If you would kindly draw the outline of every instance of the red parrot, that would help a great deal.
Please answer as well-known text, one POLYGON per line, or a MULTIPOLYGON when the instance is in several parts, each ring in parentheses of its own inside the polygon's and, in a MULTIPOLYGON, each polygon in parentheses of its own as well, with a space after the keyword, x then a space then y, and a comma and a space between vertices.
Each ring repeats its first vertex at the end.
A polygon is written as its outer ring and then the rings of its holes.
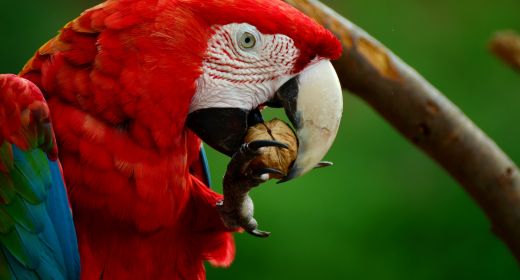
MULTIPOLYGON (((0 77, 13 85, 0 89, 0 114, 0 127, 20 120, 28 104, 36 102, 51 114, 45 117, 33 112, 31 119, 38 127, 47 124, 46 129, 16 138, 14 131, 3 131, 0 138, 25 152, 39 149, 48 155, 48 164, 56 164, 56 145, 72 210, 80 256, 82 279, 205 279, 204 260, 218 266, 230 266, 235 253, 232 231, 238 226, 255 233, 256 221, 251 225, 252 206, 248 200, 236 216, 222 218, 216 204, 224 198, 208 188, 200 141, 231 157, 244 152, 243 140, 247 128, 261 119, 260 109, 266 106, 283 107, 297 132, 299 144, 297 159, 284 181, 300 176, 315 167, 331 146, 338 129, 342 107, 340 83, 329 61, 339 57, 342 51, 340 43, 331 33, 302 13, 282 1, 265 0, 109 0, 86 11, 63 27, 59 34, 40 48, 18 75, 0 77), (13 84, 36 85, 23 105, 10 96, 24 93, 13 84), (42 139, 46 135, 46 141, 28 146, 15 139, 42 139), (22 109, 10 114, 5 104, 12 103, 22 109)), ((258 179, 274 171, 268 168, 251 175, 258 179)), ((278 143, 259 143, 257 149, 278 143)), ((31 126, 23 121, 23 129, 31 126)), ((53 183, 52 189, 63 187, 53 183)), ((43 198, 41 203, 51 203, 43 198)))

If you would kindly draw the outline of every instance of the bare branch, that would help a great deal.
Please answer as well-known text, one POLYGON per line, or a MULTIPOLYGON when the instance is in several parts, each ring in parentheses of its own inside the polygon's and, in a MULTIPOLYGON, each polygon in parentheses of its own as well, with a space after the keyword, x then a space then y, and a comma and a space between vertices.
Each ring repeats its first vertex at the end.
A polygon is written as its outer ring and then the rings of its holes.
POLYGON ((335 64, 343 86, 366 101, 409 140, 428 154, 449 172, 477 202, 490 219, 494 231, 509 247, 519 262, 520 260, 520 175, 517 167, 507 155, 451 102, 413 69, 361 29, 316 0, 285 0, 289 3, 315 19, 336 34, 342 41, 344 48, 344 55, 335 64))
POLYGON ((512 31, 506 30, 508 31, 501 31, 496 33, 490 42, 490 50, 505 63, 512 67, 514 69, 520 72, 520 35, 512 31))

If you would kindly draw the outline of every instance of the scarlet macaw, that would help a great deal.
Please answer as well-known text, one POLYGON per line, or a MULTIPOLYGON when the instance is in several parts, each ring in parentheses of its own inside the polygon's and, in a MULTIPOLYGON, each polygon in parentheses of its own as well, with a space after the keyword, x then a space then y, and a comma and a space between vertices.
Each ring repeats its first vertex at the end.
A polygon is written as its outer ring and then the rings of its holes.
POLYGON ((18 75, 0 75, 0 239, 2 251, 0 255, 0 277, 9 278, 75 279, 79 277, 78 251, 62 178, 67 186, 81 258, 81 279, 205 279, 204 260, 220 266, 228 266, 233 260, 235 250, 230 228, 225 225, 248 227, 241 219, 251 217, 251 204, 235 220, 221 219, 216 205, 223 197, 208 188, 201 153, 201 140, 229 157, 240 153, 246 129, 261 118, 260 109, 266 105, 284 108, 296 130, 299 142, 298 157, 285 181, 306 173, 318 163, 330 147, 337 131, 341 114, 341 93, 338 80, 330 62, 341 54, 341 45, 333 35, 308 17, 281 1, 265 0, 109 0, 86 11, 65 26, 58 35, 40 48, 18 75))

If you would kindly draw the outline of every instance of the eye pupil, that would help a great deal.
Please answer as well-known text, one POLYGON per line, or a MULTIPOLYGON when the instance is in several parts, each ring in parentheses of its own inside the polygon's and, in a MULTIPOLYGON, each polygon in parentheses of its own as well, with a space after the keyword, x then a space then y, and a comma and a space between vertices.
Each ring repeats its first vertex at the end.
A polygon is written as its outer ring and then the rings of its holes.
POLYGON ((256 39, 254 35, 250 33, 247 32, 243 33, 243 34, 240 39, 240 47, 243 49, 249 49, 253 48, 256 44, 256 39))

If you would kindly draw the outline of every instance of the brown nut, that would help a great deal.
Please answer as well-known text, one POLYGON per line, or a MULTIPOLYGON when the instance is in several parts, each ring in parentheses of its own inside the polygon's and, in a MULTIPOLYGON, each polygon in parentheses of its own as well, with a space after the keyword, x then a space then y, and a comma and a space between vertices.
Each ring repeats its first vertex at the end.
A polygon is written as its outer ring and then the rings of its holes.
MULTIPOLYGON (((298 143, 297 139, 291 127, 281 120, 277 119, 274 119, 268 122, 258 124, 249 128, 244 142, 249 143, 256 140, 274 140, 285 144, 289 147, 288 149, 273 147, 264 148, 263 153, 251 162, 249 168, 253 170, 258 170, 262 168, 274 168, 279 170, 286 175, 297 157, 298 143)), ((271 178, 281 179, 285 176, 271 174, 271 178)))

